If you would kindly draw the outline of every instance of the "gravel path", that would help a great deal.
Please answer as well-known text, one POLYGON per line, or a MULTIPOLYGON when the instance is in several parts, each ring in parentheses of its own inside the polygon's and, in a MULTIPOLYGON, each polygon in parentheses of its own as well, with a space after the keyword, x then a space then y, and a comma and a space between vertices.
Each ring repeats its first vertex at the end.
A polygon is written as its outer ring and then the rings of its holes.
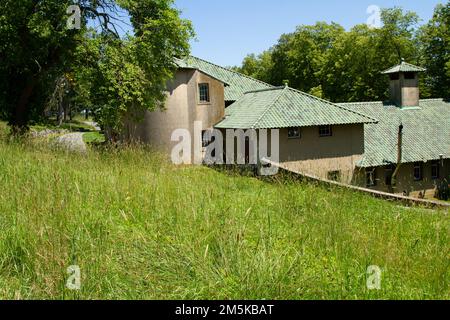
POLYGON ((86 145, 83 140, 83 133, 75 132, 77 133, 72 133, 66 134, 57 138, 55 141, 56 145, 57 145, 66 149, 70 151, 79 152, 83 153, 87 151, 87 149, 86 145))
POLYGON ((101 129, 98 123, 94 122, 86 121, 83 123, 92 127, 97 131, 101 131, 101 129))

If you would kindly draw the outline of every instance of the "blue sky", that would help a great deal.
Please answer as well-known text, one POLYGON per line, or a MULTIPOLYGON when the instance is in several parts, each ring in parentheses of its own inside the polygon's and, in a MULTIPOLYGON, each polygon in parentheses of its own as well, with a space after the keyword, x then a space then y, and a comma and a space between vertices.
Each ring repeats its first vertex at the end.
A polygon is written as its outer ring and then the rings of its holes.
POLYGON ((317 0, 209 0, 176 0, 176 7, 182 11, 182 17, 192 20, 197 36, 197 41, 192 41, 192 54, 199 57, 223 66, 240 65, 244 57, 250 53, 259 53, 274 45, 277 41, 281 34, 294 31, 296 26, 304 24, 313 24, 317 21, 336 22, 348 29, 357 24, 365 23, 370 15, 366 13, 369 6, 376 5, 382 8, 397 6, 402 7, 406 10, 415 11, 426 22, 431 18, 435 7, 438 3, 446 3, 446 0, 317 0))

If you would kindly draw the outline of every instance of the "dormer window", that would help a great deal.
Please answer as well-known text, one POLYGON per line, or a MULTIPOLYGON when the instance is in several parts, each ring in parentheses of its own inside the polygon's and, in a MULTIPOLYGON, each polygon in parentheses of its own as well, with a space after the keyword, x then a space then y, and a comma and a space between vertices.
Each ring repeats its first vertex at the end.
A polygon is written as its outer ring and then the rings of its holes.
POLYGON ((209 103, 210 101, 209 83, 201 83, 197 86, 199 86, 199 102, 202 103, 209 103))

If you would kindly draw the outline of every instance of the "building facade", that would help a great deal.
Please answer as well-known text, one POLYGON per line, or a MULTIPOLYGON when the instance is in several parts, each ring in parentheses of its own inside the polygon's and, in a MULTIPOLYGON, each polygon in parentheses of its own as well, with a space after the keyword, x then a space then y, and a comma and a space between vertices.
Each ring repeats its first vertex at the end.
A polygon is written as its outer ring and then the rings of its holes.
POLYGON ((386 102, 376 102, 344 103, 340 105, 358 112, 377 117, 378 124, 365 124, 365 154, 359 163, 354 184, 376 190, 408 195, 416 197, 433 197, 436 187, 446 179, 450 182, 450 103, 442 99, 432 99, 420 100, 419 73, 427 71, 425 69, 403 62, 381 73, 390 76, 390 100, 386 102))
MULTIPOLYGON (((185 129, 194 137, 199 134, 205 148, 211 141, 205 138, 205 132, 214 128, 221 130, 224 140, 231 131, 234 144, 233 155, 237 154, 240 135, 236 132, 244 132, 244 154, 254 149, 258 155, 258 142, 254 146, 245 132, 254 130, 258 139, 262 130, 269 131, 268 141, 271 141, 270 130, 278 130, 278 160, 286 167, 325 179, 335 180, 377 190, 417 196, 429 196, 433 194, 435 187, 450 175, 450 103, 442 99, 419 100, 419 73, 426 70, 404 62, 383 72, 390 77, 391 100, 387 102, 368 102, 335 104, 287 87, 275 87, 195 57, 176 61, 179 68, 174 78, 168 85, 166 106, 163 110, 146 113, 142 122, 126 124, 126 134, 129 139, 140 140, 168 153, 179 141, 172 141, 172 133, 178 129, 185 129), (200 122, 201 128, 195 128, 200 122)), ((227 161, 227 150, 223 150, 223 159, 227 161)))

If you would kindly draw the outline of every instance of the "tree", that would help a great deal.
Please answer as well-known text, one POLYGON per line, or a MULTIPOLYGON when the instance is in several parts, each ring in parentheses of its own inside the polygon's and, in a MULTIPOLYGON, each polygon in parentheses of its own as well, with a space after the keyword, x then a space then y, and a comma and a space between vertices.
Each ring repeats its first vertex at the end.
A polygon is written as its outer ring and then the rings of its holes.
POLYGON ((46 96, 49 91, 46 87, 60 70, 65 61, 70 55, 70 49, 75 47, 80 33, 67 29, 65 23, 67 19, 66 11, 71 1, 34 1, 30 0, 16 1, 5 0, 0 3, 0 57, 2 62, 0 66, 0 107, 12 126, 15 132, 20 132, 25 129, 31 116, 43 109, 46 96))
POLYGON ((255 54, 251 54, 244 58, 241 69, 240 67, 235 70, 251 77, 258 79, 265 82, 271 82, 271 70, 273 69, 272 60, 272 51, 268 50, 257 56, 255 54))
POLYGON ((290 86, 303 91, 336 102, 375 100, 382 100, 388 98, 388 78, 379 74, 382 70, 399 63, 402 57, 413 63, 419 63, 419 54, 417 48, 416 30, 418 18, 414 12, 404 12, 401 8, 383 9, 381 15, 383 26, 379 29, 372 29, 365 25, 357 25, 347 32, 340 25, 333 23, 329 24, 321 22, 311 26, 299 26, 294 33, 282 35, 276 45, 268 51, 264 52, 264 60, 270 62, 262 64, 261 56, 249 55, 244 60, 242 69, 245 73, 275 85, 281 85, 287 80, 290 86))
POLYGON ((420 31, 419 39, 422 45, 422 56, 424 65, 427 69, 427 73, 425 79, 425 84, 430 87, 431 95, 435 97, 446 98, 450 98, 450 1, 445 5, 438 5, 435 10, 433 17, 420 31))
POLYGON ((189 21, 181 19, 177 10, 173 9, 173 0, 38 0, 25 0, 21 1, 5 0, 0 3, 0 56, 2 63, 0 67, 0 114, 7 118, 15 133, 25 132, 30 121, 43 113, 45 103, 53 91, 55 79, 68 72, 76 72, 75 80, 85 80, 77 86, 78 99, 84 100, 87 96, 87 91, 92 90, 88 96, 93 98, 105 121, 112 129, 117 128, 120 116, 129 107, 153 109, 165 98, 162 92, 165 83, 172 75, 174 68, 174 57, 181 57, 188 54, 189 39, 194 35, 189 21), (120 18, 120 8, 126 10, 130 16, 135 36, 121 39, 116 28, 120 18), (79 30, 71 30, 67 28, 67 8, 74 3, 81 8, 83 27, 79 30), (87 33, 86 22, 95 18, 100 22, 101 34, 87 33), (94 75, 101 76, 105 83, 87 80, 94 75), (78 64, 86 61, 91 62, 82 67, 78 64), (87 49, 80 48, 87 43, 87 49), (95 70, 87 70, 88 66, 95 70))
POLYGON ((124 124, 128 120, 139 121, 146 110, 154 110, 163 105, 166 96, 164 92, 167 80, 171 79, 175 70, 174 57, 185 57, 189 52, 189 39, 194 35, 190 22, 179 18, 179 12, 171 7, 172 1, 136 0, 121 1, 122 6, 130 13, 135 35, 122 39, 115 39, 110 36, 92 34, 87 37, 86 45, 79 47, 77 54, 78 62, 74 68, 77 81, 76 90, 85 100, 93 111, 95 120, 105 129, 108 140, 113 141, 118 139, 124 124))

